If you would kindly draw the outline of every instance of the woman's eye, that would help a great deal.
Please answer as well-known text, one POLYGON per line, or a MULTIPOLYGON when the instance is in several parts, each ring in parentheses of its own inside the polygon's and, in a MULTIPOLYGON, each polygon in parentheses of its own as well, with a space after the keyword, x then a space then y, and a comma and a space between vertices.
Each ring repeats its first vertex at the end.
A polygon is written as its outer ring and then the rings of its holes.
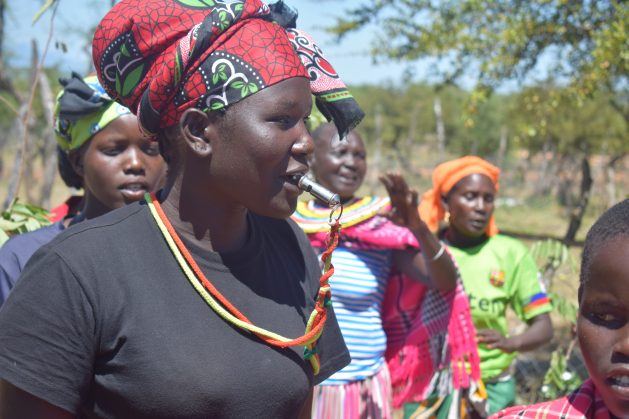
POLYGON ((295 124, 294 119, 287 116, 283 116, 275 119, 274 122, 275 122, 283 128, 288 129, 286 128, 290 128, 295 124))
POLYGON ((109 148, 105 148, 101 149, 101 152, 106 155, 109 156, 115 156, 121 153, 121 151, 122 151, 120 147, 107 147, 109 148))
POLYGON ((144 147, 143 148, 144 153, 150 156, 156 156, 160 154, 159 151, 159 147, 157 143, 153 142, 150 142, 152 143, 144 147))
POLYGON ((623 326, 624 321, 620 318, 611 313, 599 312, 592 312, 587 315, 593 323, 607 327, 612 328, 618 328, 623 326))

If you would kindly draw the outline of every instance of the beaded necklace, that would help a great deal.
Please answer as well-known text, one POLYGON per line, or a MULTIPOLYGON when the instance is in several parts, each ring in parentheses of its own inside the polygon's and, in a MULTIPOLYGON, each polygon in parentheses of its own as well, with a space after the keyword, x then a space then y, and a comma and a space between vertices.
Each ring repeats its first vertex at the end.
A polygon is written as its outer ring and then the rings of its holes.
POLYGON ((293 339, 288 338, 256 326, 224 297, 205 276, 175 231, 161 207, 154 193, 146 193, 145 198, 151 214, 170 249, 187 279, 208 305, 222 318, 230 324, 253 333, 269 345, 282 348, 300 345, 304 345, 304 358, 310 362, 315 375, 319 373, 320 363, 316 345, 317 341, 321 335, 327 318, 327 309, 331 304, 331 289, 328 281, 334 272, 331 262, 331 255, 338 243, 338 236, 340 229, 339 218, 333 221, 330 213, 330 231, 326 250, 322 253, 321 258, 324 263, 324 268, 314 309, 308 320, 304 335, 293 339))
MULTIPOLYGON (((301 227, 306 234, 329 231, 329 209, 318 206, 314 199, 309 201, 299 201, 295 212, 291 218, 301 227)), ((341 219, 344 227, 350 227, 374 216, 381 210, 390 206, 390 200, 388 197, 384 198, 372 197, 369 196, 359 199, 344 208, 341 219)))

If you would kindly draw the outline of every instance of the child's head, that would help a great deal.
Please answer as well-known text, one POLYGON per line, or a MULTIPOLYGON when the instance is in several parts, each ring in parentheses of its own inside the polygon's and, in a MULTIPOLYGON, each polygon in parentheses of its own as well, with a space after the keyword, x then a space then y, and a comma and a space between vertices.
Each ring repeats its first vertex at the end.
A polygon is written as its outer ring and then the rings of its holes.
POLYGON ((629 418, 629 200, 625 200, 606 211, 596 222, 587 235, 582 259, 579 292, 579 312, 577 320, 577 331, 580 347, 589 373, 606 405, 614 415, 620 418, 629 418))

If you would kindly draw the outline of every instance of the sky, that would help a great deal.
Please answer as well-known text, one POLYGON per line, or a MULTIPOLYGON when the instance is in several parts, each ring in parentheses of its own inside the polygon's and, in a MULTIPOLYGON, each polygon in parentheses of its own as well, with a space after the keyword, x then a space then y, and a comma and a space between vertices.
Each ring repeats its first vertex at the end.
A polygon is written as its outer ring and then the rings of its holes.
MULTIPOLYGON (((360 4, 359 0, 287 0, 287 3, 297 8, 299 12, 298 27, 310 33, 322 49, 326 58, 330 61, 346 84, 378 84, 388 82, 400 85, 405 66, 401 64, 391 63, 375 65, 368 53, 371 36, 367 30, 349 36, 340 43, 336 42, 333 36, 326 33, 322 28, 334 22, 334 18, 342 14, 345 9, 360 4)), ((90 69, 86 30, 96 24, 107 11, 110 4, 110 0, 60 0, 53 27, 53 36, 46 57, 46 65, 58 65, 61 70, 66 72, 75 71, 84 74, 90 69), (69 50, 65 53, 54 45, 64 43, 69 50)), ((36 39, 42 54, 50 29, 50 10, 33 25, 32 18, 42 6, 44 0, 8 0, 4 48, 9 60, 9 64, 16 66, 28 66, 30 59, 30 47, 31 39, 36 39)))

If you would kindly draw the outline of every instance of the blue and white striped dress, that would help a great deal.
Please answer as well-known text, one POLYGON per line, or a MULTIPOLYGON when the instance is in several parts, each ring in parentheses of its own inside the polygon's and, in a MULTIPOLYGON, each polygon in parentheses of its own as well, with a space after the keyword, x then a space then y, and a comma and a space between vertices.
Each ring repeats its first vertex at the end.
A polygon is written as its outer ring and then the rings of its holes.
POLYGON ((351 356, 351 363, 325 381, 320 385, 341 385, 357 380, 363 380, 376 374, 384 364, 384 354, 386 347, 386 339, 381 320, 381 307, 391 264, 392 250, 360 250, 338 247, 333 254, 332 261, 335 271, 330 280, 332 288, 332 302, 341 331, 351 356))

